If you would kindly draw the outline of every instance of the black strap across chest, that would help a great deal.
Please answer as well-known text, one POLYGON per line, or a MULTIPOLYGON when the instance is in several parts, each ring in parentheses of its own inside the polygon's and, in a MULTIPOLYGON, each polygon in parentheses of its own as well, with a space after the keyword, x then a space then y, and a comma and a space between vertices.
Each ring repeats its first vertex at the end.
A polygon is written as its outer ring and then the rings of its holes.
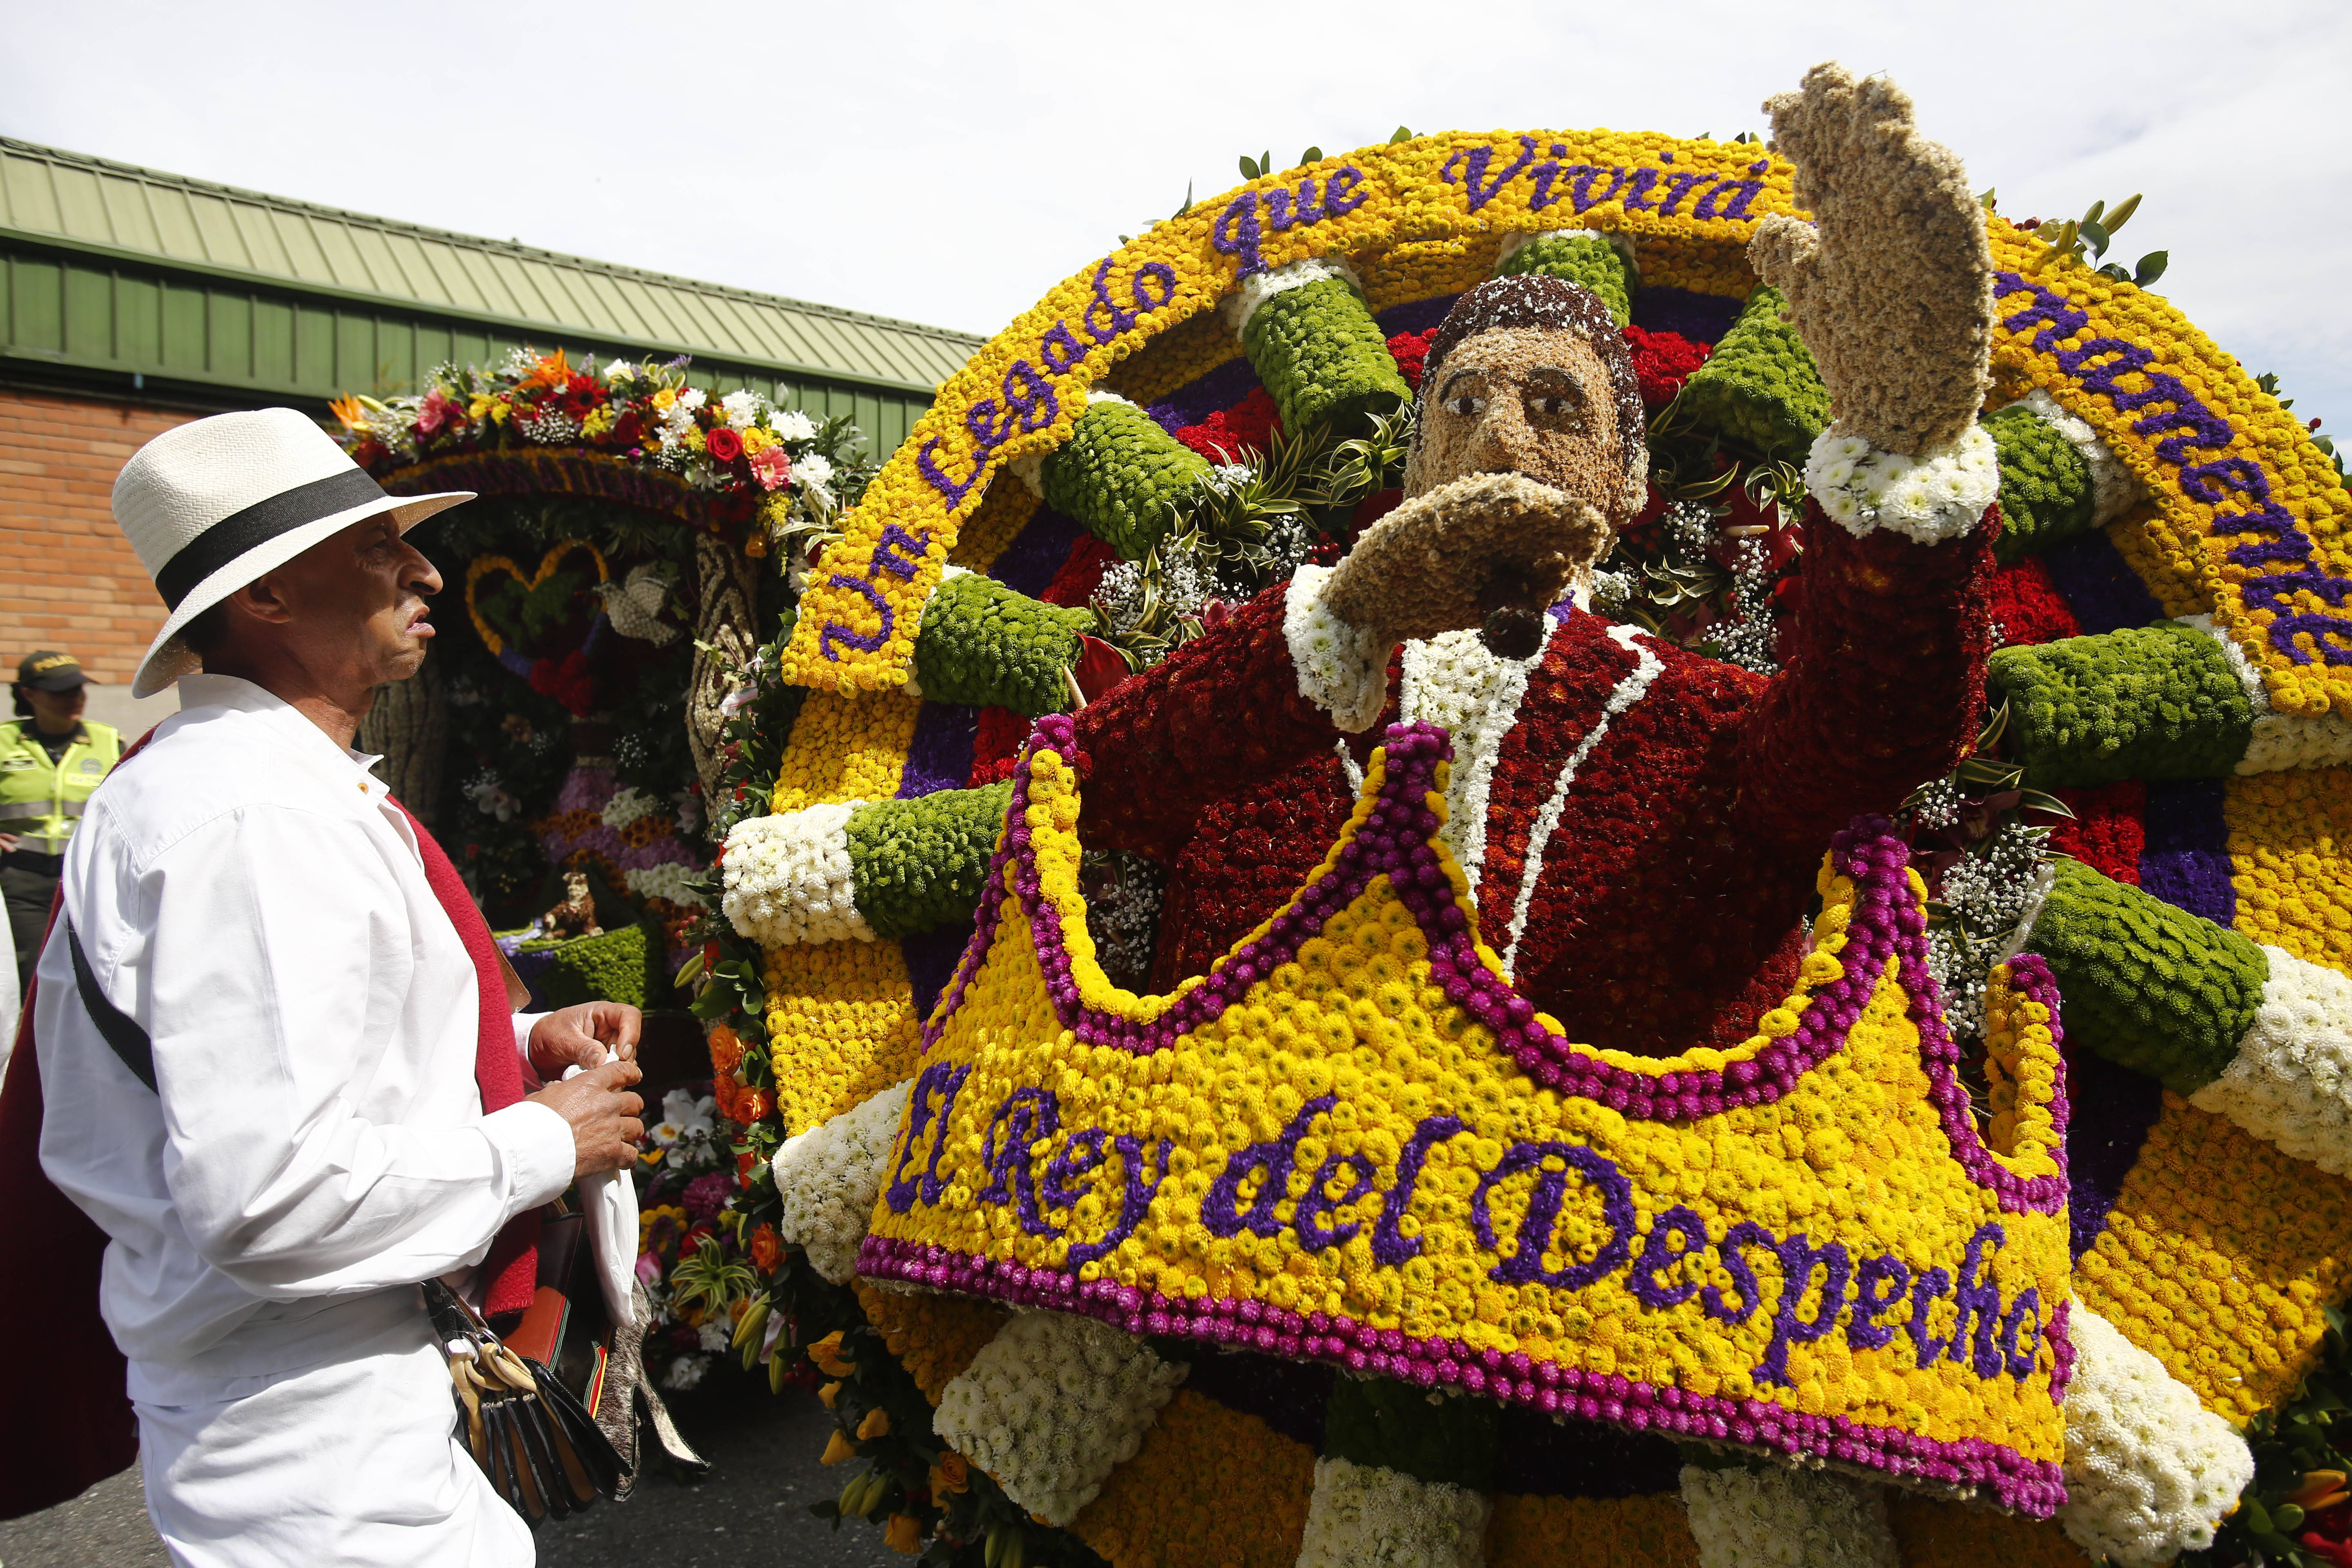
POLYGON ((130 1016, 115 1007, 101 991, 69 918, 65 921, 70 954, 79 994, 87 1012, 103 1038, 127 1068, 152 1091, 158 1091, 151 1037, 130 1016))

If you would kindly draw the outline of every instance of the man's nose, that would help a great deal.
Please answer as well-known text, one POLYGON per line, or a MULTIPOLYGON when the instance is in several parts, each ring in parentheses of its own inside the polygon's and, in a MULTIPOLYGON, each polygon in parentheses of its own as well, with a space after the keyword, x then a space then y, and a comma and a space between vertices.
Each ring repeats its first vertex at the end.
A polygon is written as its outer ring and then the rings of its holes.
POLYGON ((1533 455, 1537 436, 1528 421, 1522 403, 1516 395, 1491 398, 1477 426, 1474 439, 1474 453, 1482 468, 1517 469, 1533 455))
POLYGON ((411 588, 422 596, 429 596, 439 592, 444 581, 428 558, 404 540, 404 547, 409 559, 404 564, 401 579, 403 585, 411 588))

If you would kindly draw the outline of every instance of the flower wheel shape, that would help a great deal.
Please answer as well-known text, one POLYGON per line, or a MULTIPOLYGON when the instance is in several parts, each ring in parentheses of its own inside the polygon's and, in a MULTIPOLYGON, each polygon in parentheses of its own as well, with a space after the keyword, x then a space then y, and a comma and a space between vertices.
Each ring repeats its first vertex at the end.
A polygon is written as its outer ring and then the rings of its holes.
MULTIPOLYGON (((980 351, 887 467, 811 576, 781 668, 804 693, 775 757, 771 810, 730 838, 728 911, 743 971, 715 1037, 752 1148, 775 1159, 741 1205, 793 1245, 761 1300, 810 1323, 848 1453, 875 1467, 845 1505, 961 1541, 1060 1527, 1113 1563, 1429 1561, 1689 1563, 1750 1521, 1876 1541, 1905 1563, 2082 1562, 2081 1542, 2129 1561, 2130 1507, 2078 1465, 2097 1420, 2178 1439, 2128 1455, 2129 1485, 2176 1498, 2182 1541, 2221 1516, 2252 1472, 2231 1427, 2285 1408, 2321 1358, 2352 1267, 2327 1240, 2351 1222, 2352 727, 2352 580, 2336 575, 2351 499, 2305 426, 2162 298, 2090 268, 1992 215, 1994 394, 1976 427, 1998 459, 2000 510, 1987 696, 2009 714, 1997 769, 2072 807, 2007 918, 2018 946, 1970 1002, 1989 1063, 2063 1032, 2071 1152, 2015 1181, 2065 1192, 2079 1399, 2063 1441, 1948 1436, 1971 1457, 1949 1473, 1832 1450, 1901 1423, 1853 1415, 1890 1387, 1823 1394, 1830 1428, 1687 1404, 1697 1384, 1755 1386, 1769 1342, 1719 1354, 1702 1331, 1660 1349, 1682 1405, 1637 1404, 1640 1303, 1578 1321, 1576 1366, 1488 1341, 1532 1286, 1613 1258, 1606 1193, 1577 1155, 1510 1153, 1578 1138, 1504 1141, 1448 1175, 1463 1215, 1507 1187, 1582 1238, 1531 1261, 1486 1247, 1478 1278, 1339 1276, 1303 1240, 1366 1226, 1441 1089, 1362 1165, 1328 1116, 1239 1175, 1160 1152, 1160 1107, 1195 1107, 1228 1156, 1284 1137, 1319 1084, 1296 1052, 1207 1079, 1129 1073, 1136 1039, 1255 963, 1241 955, 1147 1004, 1151 904, 1072 903, 1070 865, 1050 892, 1019 886, 1022 835, 1067 835, 1022 746, 1107 629, 1136 664, 1228 613, 1215 574, 1287 574, 1275 500, 1321 517, 1331 551, 1391 502, 1392 426, 1453 300, 1495 274, 1535 270, 1584 283, 1620 318, 1652 414, 1653 482, 1680 441, 1727 453, 1711 543, 1653 555, 1642 624, 1755 669, 1774 659, 1791 499, 1829 408, 1807 354, 1744 256, 1761 218, 1795 210, 1789 166, 1751 143, 1535 130, 1421 136, 1263 174, 1083 267, 980 351), (1075 1013, 1037 942, 1046 1020, 970 1016, 990 942, 1050 906, 1081 995, 1075 1013), (1660 1433, 1936 1485, 1885 1496, 1678 1451, 1660 1433), (1498 1427, 1389 1394, 1397 1383, 1465 1390, 1501 1407, 1498 1427), (1315 1297, 1381 1289, 1394 1323, 1315 1297), (1003 1076, 1030 1049, 1062 1052, 1019 1083, 1003 1076), (1261 1132, 1245 1110, 1290 1106, 1261 1132)), ((1453 1005, 1525 1051, 1515 1068, 1560 1104, 1601 1105, 1632 1072, 1677 1126, 1723 1113, 1706 1074, 1577 1052, 1497 994, 1453 1005)), ((1337 837, 1339 816, 1276 799, 1225 818, 1235 904, 1269 919, 1295 889, 1249 871, 1337 837)), ((1971 1110, 1946 1099, 1945 1148, 1979 1150, 1990 1195, 2032 1142, 2032 1086, 1991 1065, 1971 1110)), ((1840 1335, 1900 1292, 1849 1243, 1840 1335)), ((1891 1156, 1863 1142, 1820 1156, 1860 1190, 1883 1178, 1891 1156)), ((1713 1224, 1686 1284, 1742 1300, 1713 1224)), ((1826 512, 1875 495, 1853 464, 1811 476, 1826 512)), ((1446 717, 1458 747, 1494 719, 1479 696, 1446 717)), ((1757 1224, 1786 1279, 1786 1215, 1757 1224)), ((1970 1280, 1976 1258, 1905 1258, 1970 1280)))

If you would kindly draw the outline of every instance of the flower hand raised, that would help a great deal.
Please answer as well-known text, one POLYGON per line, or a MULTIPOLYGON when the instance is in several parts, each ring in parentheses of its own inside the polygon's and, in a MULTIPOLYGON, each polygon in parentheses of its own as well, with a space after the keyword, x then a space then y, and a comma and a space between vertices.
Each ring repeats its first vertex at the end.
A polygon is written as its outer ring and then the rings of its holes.
POLYGON ((1831 62, 1809 70, 1799 91, 1769 99, 1776 150, 1794 163, 1794 196, 1815 222, 1777 215, 1765 218, 1748 247, 1749 259, 1764 280, 1780 290, 1831 395, 1834 432, 1864 438, 1883 451, 1914 456, 1948 449, 1972 423, 1989 390, 1992 271, 1980 205, 1969 190, 1962 163, 1950 151, 1916 134, 1909 97, 1882 76, 1858 81, 1831 62))

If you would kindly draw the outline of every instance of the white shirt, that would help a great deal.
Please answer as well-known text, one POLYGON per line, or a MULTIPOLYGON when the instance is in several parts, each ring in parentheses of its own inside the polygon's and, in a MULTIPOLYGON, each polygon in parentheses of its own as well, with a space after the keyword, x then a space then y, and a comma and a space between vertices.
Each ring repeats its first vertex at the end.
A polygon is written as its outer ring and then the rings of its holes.
POLYGON ((243 1397, 288 1374, 414 1334, 421 1310, 415 1282, 477 1263, 509 1217, 552 1199, 571 1183, 576 1155, 569 1125, 551 1108, 526 1101, 484 1116, 475 1077, 478 1020, 476 969, 425 878, 411 827, 362 754, 345 751, 290 706, 247 680, 194 674, 182 679, 184 709, 94 794, 64 863, 65 906, 104 994, 151 1035, 159 1091, 151 1093, 113 1054, 82 1007, 60 921, 38 961, 35 1031, 46 1106, 39 1152, 48 1177, 107 1232, 100 1311, 128 1362, 131 1398, 168 1405, 243 1397))

